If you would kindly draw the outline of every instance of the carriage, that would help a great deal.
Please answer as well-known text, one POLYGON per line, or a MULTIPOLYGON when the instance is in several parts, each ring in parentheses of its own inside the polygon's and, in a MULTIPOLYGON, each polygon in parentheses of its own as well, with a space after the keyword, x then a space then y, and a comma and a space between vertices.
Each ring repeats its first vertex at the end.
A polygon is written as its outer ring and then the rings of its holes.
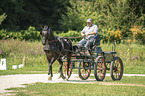
POLYGON ((99 35, 94 38, 94 41, 89 48, 85 49, 87 48, 83 47, 73 46, 74 50, 72 51, 71 60, 71 64, 69 66, 69 70, 67 73, 67 61, 65 57, 63 57, 63 68, 61 74, 62 78, 65 79, 67 75, 69 79, 70 75, 71 76, 73 68, 74 69, 78 69, 78 74, 81 79, 84 80, 88 79, 91 73, 91 70, 94 70, 94 75, 96 80, 99 81, 103 81, 105 77, 106 73, 106 70, 110 70, 110 75, 113 80, 120 80, 122 78, 123 72, 123 63, 120 57, 118 57, 114 56, 118 53, 115 50, 115 46, 113 43, 112 47, 112 51, 109 51, 103 52, 100 46, 100 40, 102 37, 102 35, 99 35))
POLYGON ((112 51, 110 51, 104 52, 100 46, 100 41, 102 37, 102 35, 98 35, 94 38, 94 42, 91 44, 90 44, 89 48, 82 47, 78 47, 77 45, 72 44, 70 40, 67 38, 60 38, 56 36, 54 36, 52 31, 48 26, 44 26, 44 27, 41 34, 42 34, 42 43, 44 46, 44 48, 43 48, 46 53, 46 56, 49 63, 49 67, 48 74, 49 75, 48 80, 51 80, 53 76, 52 71, 52 64, 56 61, 54 60, 58 60, 59 64, 60 64, 58 72, 63 79, 67 79, 68 80, 72 73, 73 69, 78 69, 78 73, 79 77, 83 80, 87 80, 89 77, 91 73, 91 70, 94 70, 94 75, 96 80, 99 81, 103 81, 105 77, 106 73, 106 70, 110 70, 110 75, 113 80, 119 80, 122 78, 123 74, 123 63, 120 57, 114 56, 118 53, 115 50, 115 45, 112 46, 112 51))

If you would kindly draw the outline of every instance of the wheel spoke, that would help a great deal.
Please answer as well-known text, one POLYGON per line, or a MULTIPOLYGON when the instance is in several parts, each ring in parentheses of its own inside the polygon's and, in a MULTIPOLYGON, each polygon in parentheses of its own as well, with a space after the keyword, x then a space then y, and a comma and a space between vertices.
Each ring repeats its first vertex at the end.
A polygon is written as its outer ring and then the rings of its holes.
POLYGON ((91 70, 90 66, 90 62, 89 64, 85 62, 80 62, 79 65, 79 67, 81 67, 79 70, 78 68, 79 76, 82 80, 86 80, 90 75, 90 70, 91 70))
POLYGON ((120 58, 118 57, 114 57, 113 62, 112 60, 110 68, 111 78, 114 80, 120 80, 122 78, 123 70, 123 64, 120 58))
POLYGON ((101 81, 103 81, 105 77, 106 71, 105 62, 103 58, 103 56, 98 56, 96 60, 96 63, 94 69, 94 73, 96 80, 101 81))

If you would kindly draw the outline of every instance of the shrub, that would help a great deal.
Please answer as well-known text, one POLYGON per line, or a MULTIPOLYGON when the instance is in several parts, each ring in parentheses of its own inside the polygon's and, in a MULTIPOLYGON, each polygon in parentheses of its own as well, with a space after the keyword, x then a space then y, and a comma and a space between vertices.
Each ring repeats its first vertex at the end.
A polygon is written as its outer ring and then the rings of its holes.
POLYGON ((71 38, 73 39, 69 38, 73 41, 76 41, 74 42, 81 40, 81 38, 77 38, 77 37, 82 36, 81 35, 81 33, 80 32, 69 30, 71 31, 69 31, 66 33, 61 33, 57 35, 60 37, 69 37, 67 38, 72 37, 76 37, 76 38, 71 38))
POLYGON ((140 41, 140 43, 145 43, 145 29, 143 29, 139 26, 135 26, 129 30, 131 31, 133 36, 131 37, 133 37, 133 41, 136 42, 140 41))
POLYGON ((1 30, 0 31, 0 39, 2 39, 6 37, 6 35, 7 31, 3 29, 1 30))
POLYGON ((25 30, 22 37, 24 38, 22 39, 29 40, 41 40, 41 36, 39 31, 36 31, 35 27, 30 26, 28 29, 29 30, 25 30))
POLYGON ((122 33, 119 29, 115 30, 110 28, 108 29, 103 29, 102 31, 103 39, 101 39, 105 42, 109 41, 110 42, 114 42, 114 41, 118 43, 120 43, 123 38, 122 33))
POLYGON ((10 38, 22 40, 27 40, 25 41, 32 40, 30 41, 35 40, 41 40, 41 36, 39 31, 36 31, 35 27, 31 27, 31 26, 27 29, 29 30, 23 30, 20 32, 7 32, 7 31, 3 29, 4 30, 0 30, 0 39, 6 39, 10 38))

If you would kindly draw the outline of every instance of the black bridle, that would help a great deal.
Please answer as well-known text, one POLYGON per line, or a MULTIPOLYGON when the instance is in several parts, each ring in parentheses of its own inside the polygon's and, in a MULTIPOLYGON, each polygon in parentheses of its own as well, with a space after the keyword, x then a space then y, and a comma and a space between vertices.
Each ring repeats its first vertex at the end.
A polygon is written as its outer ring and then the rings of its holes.
POLYGON ((46 41, 43 41, 44 44, 42 45, 45 45, 47 39, 48 41, 49 39, 48 43, 52 43, 52 42, 56 41, 55 36, 54 39, 50 40, 52 35, 53 35, 52 32, 53 31, 49 28, 48 27, 46 24, 42 30, 42 37, 43 35, 42 39, 46 41))

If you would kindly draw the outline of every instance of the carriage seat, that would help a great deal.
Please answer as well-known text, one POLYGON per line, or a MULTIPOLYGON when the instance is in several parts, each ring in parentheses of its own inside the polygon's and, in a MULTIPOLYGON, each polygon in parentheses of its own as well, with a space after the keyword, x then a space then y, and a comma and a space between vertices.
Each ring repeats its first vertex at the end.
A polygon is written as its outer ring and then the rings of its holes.
POLYGON ((101 35, 97 35, 94 39, 93 46, 95 45, 99 46, 100 44, 101 35))
POLYGON ((98 35, 94 37, 94 41, 93 41, 91 45, 90 43, 90 49, 91 49, 95 46, 99 46, 100 44, 100 39, 104 36, 100 35, 98 35))

